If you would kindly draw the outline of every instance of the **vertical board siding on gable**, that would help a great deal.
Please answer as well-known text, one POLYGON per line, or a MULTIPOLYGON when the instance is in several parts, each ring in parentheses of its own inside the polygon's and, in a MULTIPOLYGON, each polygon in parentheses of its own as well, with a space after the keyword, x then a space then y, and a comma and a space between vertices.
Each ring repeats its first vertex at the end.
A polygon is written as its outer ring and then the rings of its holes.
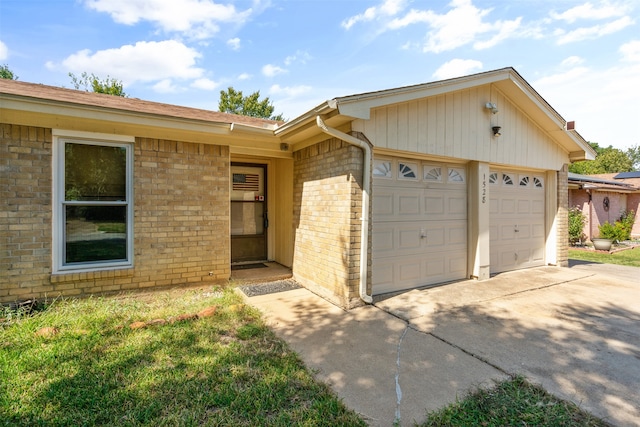
POLYGON ((369 120, 355 120, 351 129, 364 133, 375 147, 422 154, 479 161, 530 168, 559 170, 568 160, 568 154, 553 141, 529 116, 514 105, 500 91, 485 86, 374 109, 369 120), (484 107, 487 102, 495 102, 500 112, 493 114, 484 107), (495 138, 491 129, 495 125, 502 126, 502 136, 495 138))

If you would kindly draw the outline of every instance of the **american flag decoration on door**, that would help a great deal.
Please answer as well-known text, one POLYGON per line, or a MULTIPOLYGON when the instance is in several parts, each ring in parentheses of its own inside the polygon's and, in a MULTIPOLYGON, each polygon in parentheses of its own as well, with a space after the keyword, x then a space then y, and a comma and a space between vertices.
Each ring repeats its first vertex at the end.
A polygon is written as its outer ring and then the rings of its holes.
POLYGON ((253 174, 233 173, 233 191, 251 191, 256 192, 260 191, 259 174, 253 174))

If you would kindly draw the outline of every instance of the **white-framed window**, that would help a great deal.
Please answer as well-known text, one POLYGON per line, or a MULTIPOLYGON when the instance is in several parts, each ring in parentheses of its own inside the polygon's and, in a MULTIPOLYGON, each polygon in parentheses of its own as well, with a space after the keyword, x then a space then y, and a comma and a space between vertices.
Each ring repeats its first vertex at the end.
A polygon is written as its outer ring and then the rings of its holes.
POLYGON ((443 179, 442 174, 442 168, 439 166, 428 165, 424 165, 423 174, 423 179, 426 181, 442 182, 443 179))
POLYGON ((498 184, 498 180, 499 174, 496 172, 491 172, 489 176, 489 183, 492 184, 498 184))
POLYGON ((541 189, 544 187, 543 182, 543 178, 541 177, 536 177, 534 176, 533 178, 534 188, 541 189))
POLYGON ((373 176, 377 178, 392 178, 392 162, 389 160, 374 160, 373 176))
POLYGON ((79 132, 54 130, 53 135, 53 253, 54 273, 131 267, 133 263, 133 137, 127 137, 79 132))
POLYGON ((464 183, 465 181, 465 173, 464 169, 456 168, 449 168, 448 171, 448 182, 453 183, 464 183))
POLYGON ((530 177, 525 175, 521 175, 520 177, 519 186, 524 187, 529 187, 530 181, 530 177))
POLYGON ((506 173, 503 173, 502 177, 502 181, 503 185, 509 186, 513 186, 514 184, 514 178, 510 175, 506 173))
POLYGON ((398 179, 413 180, 418 180, 419 176, 418 175, 418 169, 417 164, 401 161, 398 165, 398 179))

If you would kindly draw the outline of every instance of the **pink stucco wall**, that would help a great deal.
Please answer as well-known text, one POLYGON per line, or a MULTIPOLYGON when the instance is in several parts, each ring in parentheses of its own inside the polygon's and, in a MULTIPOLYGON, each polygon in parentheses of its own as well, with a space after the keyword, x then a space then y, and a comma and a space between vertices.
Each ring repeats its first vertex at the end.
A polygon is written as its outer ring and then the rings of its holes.
POLYGON ((583 189, 573 189, 569 191, 569 207, 579 207, 586 217, 584 232, 588 240, 599 235, 598 227, 602 224, 606 222, 614 223, 620 216, 623 211, 628 210, 634 210, 636 214, 634 226, 631 235, 636 238, 640 237, 640 194, 627 194, 614 192, 600 191, 593 191, 591 194, 591 203, 589 200, 589 193, 583 189), (609 209, 605 211, 604 202, 605 197, 609 197, 609 209))

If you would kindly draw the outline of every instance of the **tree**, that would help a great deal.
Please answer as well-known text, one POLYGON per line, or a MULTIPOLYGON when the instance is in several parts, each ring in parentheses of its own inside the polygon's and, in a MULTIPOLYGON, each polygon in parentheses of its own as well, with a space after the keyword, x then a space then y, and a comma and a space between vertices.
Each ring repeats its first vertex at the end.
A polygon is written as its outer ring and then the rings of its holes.
POLYGON ((592 161, 586 161, 573 163, 569 168, 570 172, 584 175, 623 172, 633 171, 634 161, 630 155, 630 150, 626 153, 621 150, 611 146, 603 148, 596 143, 589 143, 596 152, 596 158, 592 161))
POLYGON ((223 112, 268 119, 278 121, 284 121, 283 114, 273 115, 275 108, 268 97, 260 101, 260 92, 257 91, 245 97, 241 91, 236 91, 233 87, 229 87, 226 91, 220 91, 219 111, 223 112))
POLYGON ((5 65, 0 66, 0 78, 5 79, 14 80, 18 80, 18 76, 13 73, 9 68, 7 64, 3 64, 5 65))
POLYGON ((633 170, 638 171, 640 171, 640 145, 636 145, 635 147, 630 147, 627 151, 627 156, 631 159, 633 166, 633 170))
POLYGON ((83 89, 86 91, 93 91, 93 92, 123 97, 127 97, 127 95, 124 91, 122 82, 114 78, 107 76, 107 79, 102 80, 92 73, 90 76, 87 72, 83 72, 80 77, 77 76, 69 72, 69 76, 75 89, 79 90, 83 89))

